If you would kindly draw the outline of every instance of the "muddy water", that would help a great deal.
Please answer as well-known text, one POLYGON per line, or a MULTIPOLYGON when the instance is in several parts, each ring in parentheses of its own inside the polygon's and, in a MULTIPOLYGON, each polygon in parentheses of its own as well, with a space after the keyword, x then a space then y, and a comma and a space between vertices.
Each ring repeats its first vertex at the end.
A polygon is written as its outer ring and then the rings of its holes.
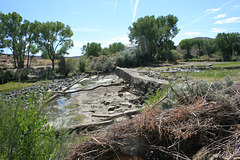
MULTIPOLYGON (((102 119, 91 116, 94 114, 113 114, 130 110, 135 109, 140 106, 133 105, 129 101, 138 97, 126 91, 121 93, 121 91, 124 85, 120 86, 113 86, 106 88, 105 87, 96 89, 91 91, 87 91, 79 92, 60 97, 59 97, 48 105, 48 113, 47 115, 49 120, 49 124, 57 128, 65 127, 74 125, 90 123, 102 121, 102 119)), ((117 83, 124 80, 120 79, 115 75, 107 75, 103 76, 101 75, 99 76, 94 76, 84 79, 80 82, 69 89, 69 91, 74 91, 74 90, 83 88, 85 89, 94 87, 100 85, 104 84, 117 83)))

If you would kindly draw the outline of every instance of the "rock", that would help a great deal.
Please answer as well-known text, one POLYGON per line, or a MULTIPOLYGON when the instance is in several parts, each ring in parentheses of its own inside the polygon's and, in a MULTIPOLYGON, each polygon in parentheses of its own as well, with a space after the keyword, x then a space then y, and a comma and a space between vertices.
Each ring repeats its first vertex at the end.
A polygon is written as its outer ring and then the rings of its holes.
POLYGON ((113 111, 118 107, 115 106, 112 106, 108 107, 108 112, 113 111))
POLYGON ((107 105, 111 104, 109 103, 111 102, 106 102, 106 101, 102 104, 107 105))
POLYGON ((123 93, 118 93, 118 96, 121 97, 123 96, 123 93))

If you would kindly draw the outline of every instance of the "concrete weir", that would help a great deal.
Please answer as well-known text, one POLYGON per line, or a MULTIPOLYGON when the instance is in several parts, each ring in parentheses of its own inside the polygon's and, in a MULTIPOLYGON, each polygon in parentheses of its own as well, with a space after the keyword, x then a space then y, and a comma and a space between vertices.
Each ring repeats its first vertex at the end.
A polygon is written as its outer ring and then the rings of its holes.
POLYGON ((115 71, 116 75, 117 75, 129 83, 133 84, 135 88, 139 90, 144 92, 148 92, 149 89, 155 90, 157 88, 161 87, 163 85, 168 85, 169 83, 168 81, 164 80, 157 79, 140 75, 135 69, 124 68, 116 67, 115 71))

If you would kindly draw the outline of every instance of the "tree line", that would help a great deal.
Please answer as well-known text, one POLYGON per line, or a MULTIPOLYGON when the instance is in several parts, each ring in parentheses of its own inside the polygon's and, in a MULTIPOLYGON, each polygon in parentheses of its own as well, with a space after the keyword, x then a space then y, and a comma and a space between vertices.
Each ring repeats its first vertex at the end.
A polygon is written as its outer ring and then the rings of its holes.
MULTIPOLYGON (((137 45, 138 52, 134 52, 124 53, 126 58, 128 55, 133 53, 139 58, 145 61, 174 61, 181 54, 183 54, 183 58, 187 60, 195 57, 219 55, 226 61, 234 59, 232 58, 238 59, 240 52, 240 33, 219 33, 215 39, 185 39, 181 41, 179 45, 182 50, 182 53, 177 52, 173 41, 171 40, 179 33, 179 29, 177 26, 178 18, 170 14, 169 15, 156 17, 154 16, 147 16, 140 18, 129 27, 129 41, 137 45), (195 50, 196 54, 191 54, 193 49, 195 50)), ((55 59, 64 56, 73 45, 72 37, 73 33, 70 26, 57 21, 58 22, 41 22, 37 21, 31 22, 23 19, 20 15, 15 12, 4 14, 0 12, 0 49, 8 48, 12 51, 14 62, 14 68, 24 68, 24 59, 28 59, 26 66, 29 67, 31 62, 31 57, 41 51, 42 57, 49 58, 52 62, 52 69, 55 69, 54 63, 55 59)), ((123 51, 125 46, 121 43, 114 43, 109 45, 109 48, 102 48, 100 43, 92 42, 93 43, 88 43, 82 47, 82 53, 88 56, 93 56, 97 57, 101 55, 110 55, 114 53, 123 51)))
POLYGON ((184 50, 184 58, 186 59, 190 59, 194 57, 200 57, 206 55, 209 57, 213 57, 214 55, 218 55, 222 57, 222 60, 227 61, 233 60, 237 60, 240 58, 238 58, 240 54, 240 33, 236 32, 237 33, 218 33, 218 34, 215 39, 208 39, 210 38, 202 39, 185 39, 180 42, 179 45, 182 50, 184 50), (193 48, 194 49, 196 50, 196 54, 194 56, 192 53, 193 48))
MULTIPOLYGON (((178 18, 170 14, 166 16, 160 16, 156 18, 153 16, 147 16, 140 18, 129 27, 130 32, 129 37, 131 42, 137 44, 139 50, 141 55, 146 55, 151 61, 155 60, 159 61, 172 61, 176 60, 176 57, 179 57, 179 52, 176 51, 176 46, 174 46, 174 42, 171 40, 180 32, 177 26, 178 18)), ((239 60, 240 50, 240 32, 234 33, 218 33, 215 39, 206 38, 204 39, 199 38, 189 39, 185 39, 180 42, 179 47, 182 49, 180 54, 183 54, 183 59, 188 60, 192 58, 200 58, 201 56, 216 57, 222 57, 219 59, 226 61, 235 60, 239 60), (192 50, 195 50, 196 54, 192 54, 192 50)), ((146 56, 144 57, 146 60, 146 56)))
POLYGON ((101 43, 91 42, 93 43, 87 43, 87 45, 83 45, 82 49, 80 50, 82 50, 82 54, 84 55, 97 57, 101 55, 111 55, 111 54, 119 52, 124 50, 124 44, 123 44, 120 42, 114 42, 114 43, 109 45, 109 48, 106 47, 104 48, 101 47, 101 43))
POLYGON ((30 60, 31 56, 41 51, 43 55, 44 55, 52 61, 52 68, 54 71, 55 65, 54 67, 54 62, 57 56, 62 56, 69 53, 67 51, 73 46, 73 42, 71 39, 73 33, 69 25, 66 25, 60 22, 51 22, 47 21, 42 23, 38 21, 31 22, 27 20, 23 20, 23 18, 16 12, 6 14, 0 13, 0 48, 7 48, 11 50, 13 55, 14 64, 14 68, 24 68, 24 59, 27 58, 27 67, 31 66, 30 65, 30 60))

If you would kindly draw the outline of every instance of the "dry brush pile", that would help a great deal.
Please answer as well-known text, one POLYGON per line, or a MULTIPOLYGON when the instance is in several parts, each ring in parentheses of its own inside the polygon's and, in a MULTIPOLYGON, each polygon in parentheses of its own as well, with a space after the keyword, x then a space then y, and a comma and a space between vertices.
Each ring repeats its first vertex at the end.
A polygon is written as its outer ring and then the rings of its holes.
POLYGON ((95 159, 102 160, 115 158, 120 160, 122 156, 135 156, 150 160, 153 159, 208 159, 212 158, 221 159, 236 159, 240 157, 240 102, 239 84, 233 84, 233 81, 228 77, 225 82, 214 82, 210 84, 205 82, 198 82, 190 84, 171 86, 166 94, 154 104, 148 104, 142 114, 133 119, 117 124, 112 125, 100 133, 93 136, 87 141, 75 147, 68 159, 95 159), (172 108, 164 109, 165 104, 174 105, 172 108))

